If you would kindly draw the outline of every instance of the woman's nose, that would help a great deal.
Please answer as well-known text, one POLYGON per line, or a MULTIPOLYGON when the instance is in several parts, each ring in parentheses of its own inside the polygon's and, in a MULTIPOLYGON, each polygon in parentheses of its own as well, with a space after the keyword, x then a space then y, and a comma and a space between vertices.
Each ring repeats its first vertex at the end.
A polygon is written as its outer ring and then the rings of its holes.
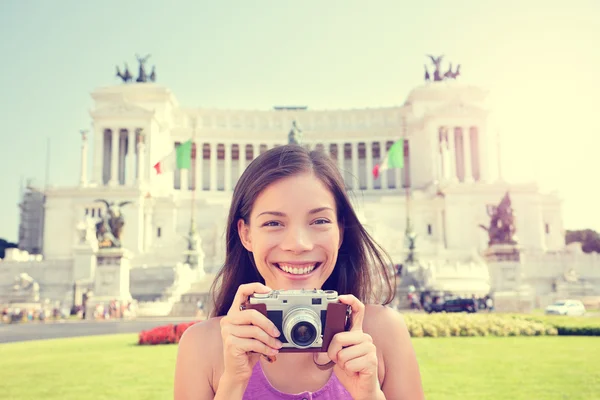
POLYGON ((286 234, 282 244, 282 249, 288 251, 292 251, 298 253, 305 251, 311 250, 313 246, 309 231, 308 233, 305 229, 297 228, 299 229, 290 229, 286 234))

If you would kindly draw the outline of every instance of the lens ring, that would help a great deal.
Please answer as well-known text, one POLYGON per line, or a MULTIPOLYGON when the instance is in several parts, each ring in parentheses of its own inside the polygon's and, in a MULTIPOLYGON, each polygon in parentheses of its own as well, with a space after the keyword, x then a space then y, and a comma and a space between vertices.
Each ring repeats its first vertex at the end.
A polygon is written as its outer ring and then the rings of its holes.
POLYGON ((315 342, 316 338, 316 330, 315 326, 311 323, 306 321, 301 321, 294 325, 291 330, 291 334, 294 344, 304 346, 309 345, 315 342))
POLYGON ((298 348, 310 348, 321 336, 321 323, 319 317, 316 312, 309 308, 299 307, 289 311, 285 316, 282 325, 284 337, 286 338, 287 342, 298 348), (302 341, 294 340, 294 336, 295 330, 300 326, 312 327, 307 329, 314 331, 310 333, 311 340, 302 341))

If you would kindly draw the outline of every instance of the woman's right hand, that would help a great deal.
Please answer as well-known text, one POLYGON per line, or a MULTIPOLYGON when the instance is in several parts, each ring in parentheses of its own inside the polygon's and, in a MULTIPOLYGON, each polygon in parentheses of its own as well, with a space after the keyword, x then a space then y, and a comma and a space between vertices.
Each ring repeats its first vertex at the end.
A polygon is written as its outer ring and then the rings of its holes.
POLYGON ((261 355, 274 356, 281 347, 281 342, 277 339, 280 333, 272 322, 265 316, 256 310, 250 309, 241 310, 241 307, 253 293, 269 293, 271 289, 259 283, 241 284, 228 312, 220 321, 224 358, 224 364, 223 379, 230 383, 245 384, 251 377, 253 368, 261 355))

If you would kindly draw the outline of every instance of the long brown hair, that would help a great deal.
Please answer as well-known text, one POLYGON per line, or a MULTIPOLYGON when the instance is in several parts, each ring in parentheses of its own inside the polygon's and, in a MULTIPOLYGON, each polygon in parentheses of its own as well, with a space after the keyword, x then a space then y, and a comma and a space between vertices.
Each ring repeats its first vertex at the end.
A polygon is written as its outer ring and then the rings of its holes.
POLYGON ((255 266, 253 256, 242 244, 238 234, 237 223, 240 218, 249 224, 249 219, 255 200, 262 191, 274 182, 284 178, 304 173, 311 172, 326 185, 335 198, 338 221, 343 227, 343 239, 336 264, 330 276, 323 285, 323 290, 335 290, 340 294, 352 294, 363 302, 373 302, 388 304, 393 300, 395 293, 395 277, 390 268, 392 264, 388 255, 372 238, 359 221, 349 199, 342 176, 334 161, 322 151, 310 151, 299 145, 285 145, 273 148, 262 154, 250 163, 236 184, 227 222, 226 241, 226 256, 224 264, 218 273, 211 289, 214 303, 213 316, 221 316, 226 315, 232 304, 236 291, 241 284, 259 282, 264 284, 264 280, 255 266))

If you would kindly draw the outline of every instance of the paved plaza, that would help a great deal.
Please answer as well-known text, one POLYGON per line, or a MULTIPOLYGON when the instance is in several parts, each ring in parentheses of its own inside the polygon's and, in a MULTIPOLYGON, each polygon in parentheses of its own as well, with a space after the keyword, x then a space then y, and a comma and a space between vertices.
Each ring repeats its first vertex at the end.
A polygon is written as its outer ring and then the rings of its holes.
POLYGON ((147 330, 157 326, 168 324, 175 324, 192 320, 190 319, 180 318, 182 319, 152 319, 121 321, 72 321, 40 323, 0 324, 0 343, 61 338, 98 335, 129 333, 137 333, 143 330, 147 330))

